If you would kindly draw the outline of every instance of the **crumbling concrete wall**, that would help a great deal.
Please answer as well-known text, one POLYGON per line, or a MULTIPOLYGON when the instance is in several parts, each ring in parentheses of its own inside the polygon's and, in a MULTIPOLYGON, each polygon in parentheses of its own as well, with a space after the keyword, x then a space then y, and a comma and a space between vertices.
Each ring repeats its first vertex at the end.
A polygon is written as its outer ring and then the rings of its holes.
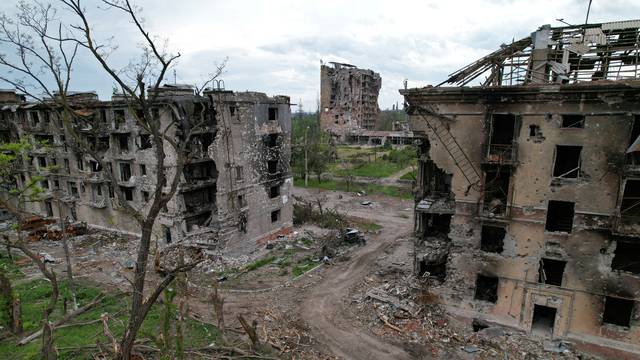
POLYGON ((381 76, 371 70, 361 69, 349 64, 329 63, 333 66, 321 65, 321 75, 320 124, 322 129, 330 132, 339 137, 343 137, 350 132, 358 130, 373 130, 379 113, 379 109, 377 101, 381 83, 381 76))
MULTIPOLYGON (((635 100, 639 92, 631 87, 601 84, 588 86, 556 86, 496 89, 466 88, 429 88, 401 91, 415 111, 411 116, 412 131, 425 137, 420 164, 417 192, 421 198, 428 177, 434 175, 424 170, 429 159, 445 172, 453 175, 451 190, 455 198, 455 211, 448 234, 438 236, 448 252, 445 281, 430 290, 437 292, 452 311, 471 318, 475 317, 531 331, 536 304, 555 309, 553 337, 577 337, 608 346, 620 346, 640 353, 640 275, 611 269, 617 240, 615 222, 618 213, 622 179, 629 175, 620 171, 619 159, 628 147, 631 125, 640 110, 635 100), (486 145, 490 140, 492 114, 516 114, 520 122, 516 134, 517 162, 494 165, 486 156, 486 145), (441 119, 481 176, 481 186, 471 187, 440 138, 426 126, 431 117, 418 115, 417 106, 428 106, 448 119, 441 119), (506 216, 496 216, 482 212, 483 194, 487 180, 484 176, 487 169, 495 166, 509 168, 511 172, 506 216), (582 146, 579 178, 561 178, 553 177, 555 162, 558 156, 558 145, 582 146), (570 232, 545 230, 550 200, 575 203, 575 214, 570 232), (628 328, 602 323, 606 296, 635 301, 628 328), (540 260, 544 258, 566 261, 561 286, 539 283, 540 260), (482 225, 505 227, 504 249, 500 253, 481 251, 482 225), (499 278, 495 302, 477 299, 477 275, 499 278), (583 128, 562 128, 562 114, 583 114, 585 119, 583 128)), ((434 251, 427 241, 416 241, 416 260, 426 259, 434 251)), ((627 236, 640 236, 638 232, 623 234, 627 236)), ((425 216, 416 211, 416 217, 425 216)))

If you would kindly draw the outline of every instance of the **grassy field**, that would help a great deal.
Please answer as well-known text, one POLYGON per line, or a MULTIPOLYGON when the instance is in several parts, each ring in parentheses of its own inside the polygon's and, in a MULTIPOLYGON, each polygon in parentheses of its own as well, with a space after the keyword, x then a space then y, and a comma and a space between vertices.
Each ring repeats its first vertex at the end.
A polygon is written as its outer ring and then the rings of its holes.
MULTIPOLYGON (((363 191, 369 194, 376 194, 397 197, 405 199, 412 199, 413 195, 409 190, 393 186, 388 186, 373 184, 352 184, 349 187, 346 182, 342 181, 326 180, 319 182, 315 179, 309 178, 309 188, 317 188, 327 190, 352 191, 352 192, 363 191)), ((304 187, 304 179, 294 179, 294 185, 300 187, 304 187)))
POLYGON ((405 174, 401 177, 399 178, 402 180, 416 180, 417 178, 417 170, 413 170, 405 174))
POLYGON ((337 146, 337 160, 328 166, 329 171, 335 175, 343 177, 349 175, 361 177, 386 178, 408 166, 415 164, 416 160, 416 156, 415 149, 409 147, 394 149, 379 147, 363 147, 337 146))
MULTIPOLYGON (((104 336, 101 322, 94 322, 104 313, 108 313, 112 319, 109 324, 111 330, 117 338, 121 336, 128 318, 125 314, 129 307, 126 296, 110 290, 99 304, 69 322, 77 325, 54 330, 54 343, 59 352, 58 359, 92 359, 96 350, 92 348, 98 339, 103 345, 109 342, 104 336)), ((21 299, 24 336, 14 336, 0 340, 0 359, 38 359, 42 340, 38 338, 24 346, 17 346, 16 342, 23 337, 40 329, 43 310, 49 300, 51 289, 49 282, 41 279, 25 280, 19 268, 10 262, 5 256, 0 261, 0 267, 10 274, 15 285, 14 292, 21 299)), ((216 341, 219 337, 219 332, 214 326, 187 319, 183 327, 185 348, 202 347, 216 341)), ((138 338, 156 339, 161 332, 163 306, 157 305, 152 308, 143 325, 138 338)), ((81 306, 90 302, 102 291, 88 282, 80 282, 76 284, 78 300, 81 306)), ((63 298, 71 299, 66 281, 61 281, 61 292, 57 307, 52 316, 52 322, 63 316, 63 298)), ((150 345, 157 346, 153 341, 150 345)), ((59 280, 63 276, 58 274, 59 280)))

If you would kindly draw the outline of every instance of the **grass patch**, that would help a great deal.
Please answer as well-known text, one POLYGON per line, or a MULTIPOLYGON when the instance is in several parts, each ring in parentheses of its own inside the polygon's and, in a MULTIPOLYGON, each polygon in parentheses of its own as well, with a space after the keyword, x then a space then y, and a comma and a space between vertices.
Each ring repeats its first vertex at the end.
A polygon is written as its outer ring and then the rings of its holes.
POLYGON ((308 257, 304 259, 303 259, 295 266, 294 267, 292 271, 292 275, 294 278, 299 276, 312 269, 318 265, 318 263, 314 262, 309 258, 308 257))
MULTIPOLYGON (((410 190, 394 186, 371 184, 359 184, 353 183, 349 187, 345 181, 327 180, 319 182, 315 179, 310 178, 308 183, 310 188, 316 188, 326 190, 348 191, 353 192, 363 191, 369 194, 376 194, 390 196, 405 199, 412 199, 413 196, 410 190)), ((294 179, 294 185, 300 187, 304 187, 304 179, 294 179)))
POLYGON ((363 223, 358 223, 358 226, 361 231, 371 232, 375 232, 381 229, 383 226, 376 223, 370 222, 361 222, 363 223))
POLYGON ((417 179, 417 172, 416 170, 412 170, 412 171, 407 173, 400 177, 401 180, 413 180, 417 179))
POLYGON ((19 279, 25 277, 19 266, 15 265, 14 261, 19 260, 23 258, 13 255, 13 260, 9 259, 6 252, 0 252, 0 271, 3 271, 10 280, 14 280, 19 279))
POLYGON ((383 160, 365 163, 357 165, 350 169, 342 169, 336 170, 336 175, 341 176, 347 176, 349 175, 361 177, 384 178, 388 177, 397 172, 403 169, 400 164, 383 160))
MULTIPOLYGON (((98 322, 89 324, 70 327, 54 330, 54 336, 55 346, 60 349, 58 359, 93 359, 94 349, 67 349, 95 345, 97 340, 104 344, 109 342, 103 335, 102 324, 98 322)), ((39 279, 15 285, 14 290, 21 300, 22 304, 22 317, 25 336, 41 327, 42 314, 51 293, 51 286, 47 281, 39 279)), ((117 320, 110 322, 110 328, 118 340, 122 335, 128 319, 126 315, 129 308, 128 297, 116 292, 108 292, 99 305, 94 307, 85 313, 76 317, 72 322, 86 322, 100 318, 101 313, 108 313, 117 320)), ((186 319, 183 328, 185 347, 189 348, 205 346, 219 339, 219 331, 213 326, 190 319, 186 319)), ((0 359, 38 359, 41 346, 41 338, 35 340, 24 346, 18 347, 15 343, 22 337, 11 337, 0 341, 0 359)), ((161 332, 161 324, 162 305, 154 305, 148 315, 137 338, 156 338, 161 332)), ((76 286, 78 300, 81 306, 89 302, 101 292, 99 288, 86 283, 77 282, 76 286)), ((53 322, 63 316, 63 298, 71 299, 66 281, 60 281, 60 298, 51 319, 53 322)))
POLYGON ((273 262, 276 258, 277 257, 271 256, 259 259, 252 263, 246 266, 246 270, 249 271, 253 271, 258 269, 273 262))

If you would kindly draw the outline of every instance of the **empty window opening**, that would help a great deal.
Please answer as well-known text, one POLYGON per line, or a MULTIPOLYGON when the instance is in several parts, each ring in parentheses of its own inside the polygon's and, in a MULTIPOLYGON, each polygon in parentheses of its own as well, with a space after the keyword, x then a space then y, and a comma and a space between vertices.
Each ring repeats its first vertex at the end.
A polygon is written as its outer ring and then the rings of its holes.
POLYGON ((128 163, 119 163, 120 169, 121 181, 129 181, 132 175, 131 170, 131 165, 128 163))
POLYGON ((169 227, 165 226, 163 226, 164 230, 164 235, 166 243, 169 244, 172 242, 172 237, 171 230, 169 227))
POLYGON ((107 118, 106 109, 100 109, 100 121, 101 123, 105 123, 107 122, 107 118))
POLYGON ((236 107, 234 106, 230 106, 229 108, 230 116, 233 116, 231 117, 235 116, 236 111, 236 107))
POLYGON ((65 170, 67 174, 70 174, 70 163, 68 159, 63 159, 64 165, 65 170))
POLYGON ((532 125, 534 124, 530 125, 529 126, 529 136, 532 137, 537 137, 540 132, 540 127, 537 125, 532 125))
POLYGON ((113 116, 115 124, 115 127, 118 128, 123 125, 124 125, 125 121, 125 111, 121 109, 117 110, 114 110, 113 112, 113 116))
POLYGON ((32 126, 36 126, 40 123, 39 114, 37 111, 32 111, 30 112, 29 113, 32 126))
POLYGON ((115 198, 115 194, 113 186, 112 187, 109 183, 108 187, 108 191, 110 199, 111 198, 115 198))
POLYGON ((69 193, 72 195, 77 197, 78 195, 78 190, 77 186, 75 182, 69 182, 68 185, 69 189, 69 193))
MULTIPOLYGON (((631 135, 629 141, 629 146, 631 146, 636 140, 640 138, 640 115, 634 115, 633 123, 631 131, 631 135)), ((626 163, 628 164, 637 166, 640 165, 640 151, 634 151, 626 154, 626 163)))
POLYGON ((91 198, 92 196, 92 201, 96 202, 102 199, 102 186, 99 184, 93 184, 92 187, 91 198))
POLYGON ((149 192, 147 191, 141 191, 143 200, 146 202, 149 200, 149 192))
POLYGON ((479 319, 473 319, 472 324, 473 333, 474 332, 478 332, 484 329, 489 328, 489 325, 485 322, 479 319))
POLYGON ((237 196, 237 201, 238 205, 240 208, 244 208, 247 205, 245 196, 242 194, 241 194, 237 196))
POLYGON ((611 266, 612 270, 616 270, 625 271, 640 275, 640 243, 636 240, 625 241, 620 239, 616 240, 616 247, 611 266))
POLYGON ((490 140, 490 145, 507 145, 511 146, 513 144, 515 132, 516 120, 516 116, 512 114, 493 114, 492 118, 490 140))
POLYGON ((272 107, 271 106, 268 110, 268 120, 278 120, 278 108, 272 107))
POLYGON ((270 187, 270 198, 275 198, 279 196, 280 194, 280 187, 279 185, 275 185, 270 187))
POLYGON ((49 181, 47 180, 42 180, 41 183, 41 187, 44 189, 49 189, 49 181))
POLYGON ((505 214, 508 206, 508 198, 510 183, 510 169, 505 167, 490 167, 485 172, 485 186, 483 208, 484 211, 491 214, 498 215, 505 214))
POLYGON ((498 298, 497 292, 498 290, 499 279, 496 277, 480 275, 477 275, 475 293, 474 299, 478 300, 487 301, 492 303, 496 303, 498 298))
POLYGON ((423 278, 428 272, 428 276, 437 280, 441 283, 445 281, 446 277, 446 258, 439 261, 429 261, 426 259, 421 260, 418 264, 418 275, 423 278))
POLYGON ((52 217, 53 215, 53 209, 52 202, 48 200, 44 202, 45 204, 45 206, 47 217, 52 217))
POLYGON ((78 158, 77 160, 76 158, 76 165, 78 170, 80 171, 84 171, 84 162, 82 158, 78 158))
POLYGON ((451 192, 452 174, 447 174, 441 169, 437 167, 433 161, 429 160, 421 167, 422 171, 422 175, 421 179, 423 184, 422 188, 425 189, 425 196, 449 197, 451 192))
POLYGON ((265 140, 267 147, 272 148, 276 147, 278 144, 279 135, 277 134, 268 134, 270 135, 266 135, 265 140))
POLYGON ((187 232, 190 232, 197 229, 207 226, 210 220, 211 216, 211 212, 207 212, 202 214, 187 218, 186 221, 187 232))
POLYGON ((504 242, 504 238, 506 234, 506 229, 502 227, 483 225, 481 233, 481 250, 486 252, 501 253, 503 250, 504 242))
POLYGON ((45 157, 38 157, 38 163, 40 168, 45 168, 47 166, 47 162, 45 157))
POLYGON ((102 166, 96 161, 92 160, 89 161, 90 167, 92 172, 98 172, 102 170, 102 166))
POLYGON ((139 135, 140 145, 140 149, 148 149, 152 147, 152 145, 151 138, 149 134, 141 134, 139 135))
POLYGON ((539 281, 540 283, 558 286, 562 286, 562 281, 565 268, 566 264, 566 261, 552 259, 546 258, 541 258, 539 265, 539 281))
POLYGON ((139 165, 140 171, 140 175, 142 176, 146 176, 147 174, 146 166, 145 164, 141 164, 139 165))
POLYGON ((585 121, 585 117, 584 115, 574 114, 563 114, 562 117, 562 128, 584 128, 585 121))
POLYGON ((611 324, 624 327, 629 327, 630 325, 634 305, 634 301, 620 298, 607 296, 605 299, 605 303, 603 315, 603 324, 611 324))
POLYGON ((274 223, 278 221, 279 221, 280 217, 280 210, 276 210, 271 212, 271 222, 274 223))
POLYGON ((575 202, 570 202, 550 200, 548 204, 545 228, 547 231, 558 232, 564 232, 571 233, 573 224, 575 202))
POLYGON ((452 216, 451 214, 442 214, 420 213, 421 217, 421 223, 420 225, 423 232, 423 236, 448 235, 450 231, 451 222, 452 216))
POLYGON ((239 230, 244 233, 247 233, 247 225, 248 221, 247 219, 247 215, 245 211, 243 211, 239 213, 238 226, 239 230))
POLYGON ((133 201, 133 189, 126 187, 120 187, 120 189, 126 201, 133 201))
POLYGON ((268 163, 268 172, 269 174, 273 174, 277 173, 277 167, 278 161, 276 160, 269 160, 268 163))
POLYGON ((189 164, 184 167, 183 173, 186 181, 193 181, 213 179, 217 178, 217 170, 214 161, 205 161, 203 162, 197 162, 189 164))
POLYGON ((119 148, 121 152, 125 152, 129 151, 129 135, 127 134, 119 134, 117 135, 118 139, 119 148))
POLYGON ((242 181, 243 179, 243 166, 236 166, 236 181, 242 181))
POLYGON ((216 186, 212 185, 207 187, 183 193, 183 197, 185 205, 187 212, 193 212, 203 208, 209 207, 215 204, 216 186))
POLYGON ((623 217, 629 217, 640 218, 640 179, 628 179, 626 181, 621 202, 620 211, 620 215, 623 217))
POLYGON ((555 321, 557 310, 556 308, 540 305, 535 304, 533 314, 531 331, 535 334, 541 336, 548 337, 552 337, 555 321))
POLYGON ((581 154, 582 146, 574 146, 556 145, 556 154, 553 175, 554 177, 571 178, 576 178, 580 176, 581 154))

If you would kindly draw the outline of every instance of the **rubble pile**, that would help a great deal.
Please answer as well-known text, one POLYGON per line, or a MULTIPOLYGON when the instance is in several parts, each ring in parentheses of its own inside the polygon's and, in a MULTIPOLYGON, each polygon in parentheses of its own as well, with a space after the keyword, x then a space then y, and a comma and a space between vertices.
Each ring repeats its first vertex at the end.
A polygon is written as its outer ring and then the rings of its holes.
POLYGON ((472 327, 448 316, 444 308, 436 302, 438 297, 423 290, 420 282, 409 275, 372 287, 373 278, 366 278, 367 286, 355 299, 356 304, 356 317, 373 333, 386 339, 395 339, 406 344, 408 348, 419 344, 422 353, 427 353, 436 358, 511 359, 587 359, 591 358, 572 349, 569 343, 532 338, 526 334, 502 327, 494 327, 487 324, 472 327))

